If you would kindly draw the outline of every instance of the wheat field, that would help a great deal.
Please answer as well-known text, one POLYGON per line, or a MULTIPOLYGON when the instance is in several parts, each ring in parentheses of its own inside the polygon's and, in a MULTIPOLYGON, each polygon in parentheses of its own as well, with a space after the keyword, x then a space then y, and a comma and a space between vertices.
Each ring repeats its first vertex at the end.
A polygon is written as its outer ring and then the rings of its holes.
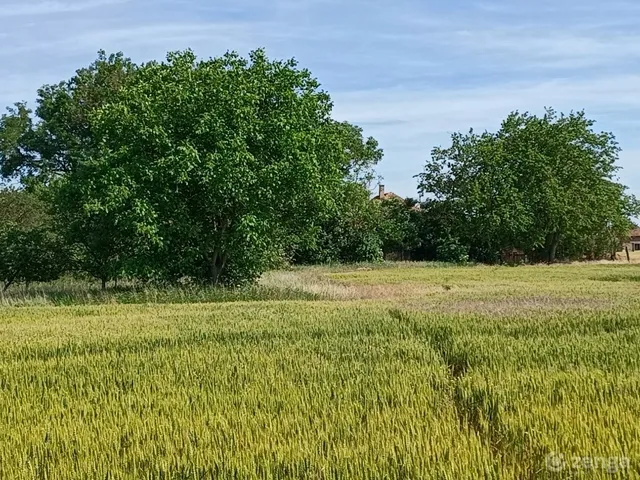
POLYGON ((578 265, 517 267, 450 267, 422 264, 375 267, 306 268, 264 275, 261 287, 271 292, 267 299, 207 302, 122 304, 115 297, 105 304, 58 306, 42 292, 32 304, 26 295, 0 306, 0 479, 196 479, 211 478, 264 479, 412 479, 637 478, 640 474, 640 274, 638 265, 578 265), (280 301, 273 292, 279 288, 284 292, 280 301))

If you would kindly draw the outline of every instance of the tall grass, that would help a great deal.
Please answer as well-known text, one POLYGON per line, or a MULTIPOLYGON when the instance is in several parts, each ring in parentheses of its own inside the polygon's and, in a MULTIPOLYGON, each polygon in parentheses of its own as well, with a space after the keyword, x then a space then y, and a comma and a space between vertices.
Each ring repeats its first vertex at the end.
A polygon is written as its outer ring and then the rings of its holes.
POLYGON ((320 295, 299 289, 276 285, 253 285, 231 288, 221 287, 180 285, 163 287, 127 284, 109 288, 103 291, 100 286, 89 282, 70 279, 65 279, 49 284, 35 284, 27 289, 21 286, 15 287, 4 293, 0 293, 0 305, 9 306, 59 306, 82 305, 163 303, 212 303, 246 301, 292 300, 316 300, 320 295))

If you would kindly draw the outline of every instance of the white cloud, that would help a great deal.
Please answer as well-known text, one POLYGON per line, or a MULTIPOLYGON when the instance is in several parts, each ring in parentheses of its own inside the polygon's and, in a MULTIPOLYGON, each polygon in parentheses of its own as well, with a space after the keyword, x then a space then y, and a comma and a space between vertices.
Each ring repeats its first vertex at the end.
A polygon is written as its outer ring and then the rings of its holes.
MULTIPOLYGON (((168 51, 196 47, 202 44, 226 45, 228 49, 249 50, 256 47, 252 40, 257 26, 240 23, 167 23, 165 24, 143 25, 132 27, 90 28, 78 31, 70 35, 62 35, 46 40, 35 41, 28 39, 20 44, 0 45, 0 55, 15 56, 36 52, 55 51, 57 55, 68 55, 78 53, 95 52, 100 49, 111 51, 123 50, 127 53, 157 47, 163 54, 168 51)), ((157 56, 155 49, 152 55, 146 54, 141 60, 150 60, 157 56)))
POLYGON ((67 1, 63 2, 59 1, 41 1, 35 2, 26 0, 20 3, 15 3, 3 6, 0 10, 0 17, 28 16, 45 15, 60 13, 78 12, 104 6, 128 2, 130 0, 85 0, 67 1))
POLYGON ((237 39, 250 38, 252 30, 257 26, 240 23, 226 23, 190 24, 168 23, 166 24, 145 25, 123 28, 100 29, 82 32, 74 36, 60 40, 57 45, 68 50, 85 49, 87 45, 98 46, 113 46, 117 49, 129 46, 142 46, 159 45, 168 50, 183 48, 191 42, 199 42, 204 40, 230 44, 238 44, 237 39))
POLYGON ((452 47, 463 50, 469 54, 484 56, 493 56, 503 60, 508 60, 507 68, 547 68, 564 69, 593 66, 601 66, 621 62, 628 62, 633 58, 640 57, 640 34, 617 34, 611 33, 604 35, 602 33, 562 31, 558 32, 537 32, 526 29, 490 29, 458 32, 447 40, 452 47))
MULTIPOLYGON (((513 109, 540 111, 546 105, 565 110, 586 108, 588 114, 599 121, 598 128, 618 132, 623 148, 640 150, 640 140, 635 140, 640 115, 640 36, 636 27, 640 19, 640 3, 630 0, 614 0, 604 3, 599 0, 511 0, 457 0, 453 2, 426 2, 422 0, 270 0, 0 0, 10 4, 0 7, 0 108, 17 100, 33 100, 37 86, 70 77, 75 69, 94 59, 96 50, 123 51, 137 62, 160 58, 168 51, 191 47, 201 56, 216 56, 230 49, 244 52, 265 46, 271 56, 299 58, 329 90, 336 102, 336 116, 364 125, 366 133, 377 137, 387 152, 382 167, 389 187, 403 194, 413 194, 415 185, 410 176, 419 172, 432 146, 448 142, 448 133, 472 127, 493 129, 513 109)), ((624 154, 629 177, 640 190, 640 170, 634 174, 634 155, 624 154)))
POLYGON ((336 113, 339 117, 365 123, 409 123, 417 125, 424 133, 434 133, 464 129, 473 126, 480 128, 492 125, 512 110, 539 110, 545 106, 553 106, 559 109, 585 109, 605 113, 611 109, 640 110, 640 74, 588 79, 568 79, 554 80, 538 83, 511 83, 464 89, 453 88, 428 90, 424 89, 409 90, 403 89, 394 89, 335 93, 336 113))
POLYGON ((466 131, 473 127, 477 131, 498 129, 501 121, 513 110, 540 113, 545 105, 564 111, 585 109, 589 117, 598 120, 597 129, 620 133, 619 139, 625 152, 621 158, 622 180, 635 188, 634 192, 640 196, 640 165, 637 161, 640 151, 635 140, 636 121, 640 116, 640 74, 586 79, 567 79, 535 83, 515 83, 463 89, 393 89, 334 93, 335 116, 340 119, 347 119, 363 126, 366 134, 375 136, 387 153, 380 172, 387 178, 387 183, 400 194, 411 195, 416 187, 410 176, 419 172, 433 147, 448 144, 451 132, 466 131))

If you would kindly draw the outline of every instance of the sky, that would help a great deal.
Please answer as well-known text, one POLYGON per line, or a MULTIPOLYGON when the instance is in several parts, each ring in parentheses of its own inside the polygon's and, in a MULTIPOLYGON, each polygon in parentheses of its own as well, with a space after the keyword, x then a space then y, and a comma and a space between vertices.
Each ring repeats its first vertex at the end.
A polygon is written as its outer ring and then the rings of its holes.
POLYGON ((218 56, 231 49, 244 55, 254 49, 264 47, 271 58, 295 58, 315 75, 334 99, 334 118, 354 122, 379 141, 386 154, 378 169, 388 189, 404 196, 416 196, 416 179, 434 146, 446 146, 453 131, 496 130, 502 120, 513 110, 541 113, 546 105, 565 112, 584 109, 597 122, 596 129, 614 132, 622 148, 619 179, 640 198, 640 3, 636 0, 444 0, 0 0, 0 109, 19 101, 33 102, 38 87, 70 78, 76 69, 88 65, 102 48, 109 53, 122 51, 136 62, 165 58, 166 52, 190 48, 201 57, 218 56))

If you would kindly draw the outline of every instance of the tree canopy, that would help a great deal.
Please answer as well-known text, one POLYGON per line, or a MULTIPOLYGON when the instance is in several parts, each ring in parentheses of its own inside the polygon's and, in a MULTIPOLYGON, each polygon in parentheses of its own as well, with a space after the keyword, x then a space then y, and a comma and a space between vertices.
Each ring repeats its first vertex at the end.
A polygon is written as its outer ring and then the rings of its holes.
POLYGON ((5 290, 17 283, 45 282, 55 280, 70 267, 70 257, 66 244, 52 228, 52 220, 45 203, 34 193, 22 189, 8 188, 0 188, 0 281, 3 285, 1 290, 5 290))
POLYGON ((105 282, 124 272, 140 277, 174 280, 184 276, 234 284, 253 278, 284 253, 290 234, 306 240, 326 214, 335 210, 335 198, 345 182, 367 183, 382 153, 374 139, 364 139, 360 128, 331 118, 332 102, 309 71, 299 68, 294 60, 272 61, 259 49, 245 58, 233 53, 209 60, 198 60, 191 51, 170 53, 165 61, 136 65, 120 54, 107 57, 103 52, 90 67, 78 71, 71 80, 40 89, 35 112, 20 103, 0 120, 0 168, 5 177, 20 177, 24 183, 46 185, 55 215, 68 240, 85 252, 84 269, 105 282))
POLYGON ((630 229, 629 217, 636 209, 636 200, 627 195, 623 186, 618 183, 616 176, 619 147, 612 134, 593 131, 594 122, 580 112, 563 115, 549 108, 542 117, 515 112, 506 119, 497 133, 454 133, 450 147, 434 149, 423 173, 419 175, 419 190, 434 200, 446 204, 454 220, 453 233, 470 247, 473 258, 485 261, 494 261, 503 249, 514 248, 554 261, 560 248, 566 256, 594 253, 599 250, 610 251, 630 229))

